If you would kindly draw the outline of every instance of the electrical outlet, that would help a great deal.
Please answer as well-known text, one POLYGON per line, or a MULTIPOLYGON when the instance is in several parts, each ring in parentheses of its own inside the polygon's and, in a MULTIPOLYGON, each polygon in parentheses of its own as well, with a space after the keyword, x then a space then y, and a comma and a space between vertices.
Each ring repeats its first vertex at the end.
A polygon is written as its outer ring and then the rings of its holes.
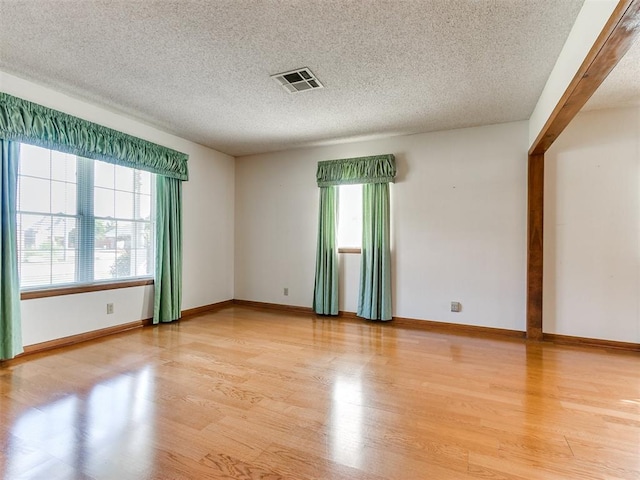
POLYGON ((288 296, 289 292, 289 289, 286 287, 285 287, 283 292, 284 294, 284 296, 288 296))
POLYGON ((107 306, 107 314, 113 314, 114 312, 114 304, 112 303, 108 303, 107 306))
POLYGON ((452 302, 451 303, 451 312, 461 312, 461 303, 459 302, 454 302, 456 301, 452 302))

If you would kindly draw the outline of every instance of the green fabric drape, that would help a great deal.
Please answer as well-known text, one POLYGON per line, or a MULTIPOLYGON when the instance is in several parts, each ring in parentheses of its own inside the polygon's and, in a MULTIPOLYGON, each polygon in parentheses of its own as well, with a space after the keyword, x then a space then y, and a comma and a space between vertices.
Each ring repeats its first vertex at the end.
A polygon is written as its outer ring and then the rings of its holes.
POLYGON ((391 320, 391 279, 390 242, 389 183, 394 181, 396 174, 395 156, 391 154, 324 161, 318 163, 316 178, 321 191, 320 210, 314 298, 314 310, 318 313, 338 315, 338 276, 336 238, 337 228, 337 186, 348 184, 363 184, 363 232, 358 315, 368 319, 391 320))
POLYGON ((359 184, 382 183, 393 182, 396 174, 395 156, 391 154, 335 160, 323 161, 318 163, 316 176, 319 187, 348 184, 359 184))
POLYGON ((320 188, 320 200, 315 281, 313 304, 314 311, 318 314, 329 315, 338 315, 338 260, 336 244, 337 218, 337 187, 330 186, 320 188))
POLYGON ((128 167, 147 171, 168 177, 184 180, 188 180, 187 155, 182 153, 100 125, 0 92, 0 138, 22 142, 128 167))
POLYGON ((391 292, 391 265, 390 242, 390 208, 389 183, 363 184, 363 230, 359 296, 357 315, 372 320, 392 320, 391 292))
POLYGON ((17 221, 16 217, 17 201, 17 181, 19 158, 19 143, 0 139, 0 244, 1 248, 0 257, 0 360, 9 359, 22 352, 20 297, 20 288, 18 272, 17 243, 17 221))
POLYGON ((181 314, 182 280, 182 221, 181 208, 182 182, 176 179, 161 176, 157 176, 156 229, 156 252, 155 291, 153 323, 170 322, 179 319, 181 314))

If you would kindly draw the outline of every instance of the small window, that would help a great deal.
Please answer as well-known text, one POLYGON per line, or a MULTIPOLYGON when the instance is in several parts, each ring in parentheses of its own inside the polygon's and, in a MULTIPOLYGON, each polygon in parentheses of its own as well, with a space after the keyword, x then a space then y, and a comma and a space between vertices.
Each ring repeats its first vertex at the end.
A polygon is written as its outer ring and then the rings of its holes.
POLYGON ((356 185, 343 185, 339 186, 338 206, 338 233, 337 237, 339 250, 352 252, 361 248, 362 236, 362 185, 358 184, 356 185))

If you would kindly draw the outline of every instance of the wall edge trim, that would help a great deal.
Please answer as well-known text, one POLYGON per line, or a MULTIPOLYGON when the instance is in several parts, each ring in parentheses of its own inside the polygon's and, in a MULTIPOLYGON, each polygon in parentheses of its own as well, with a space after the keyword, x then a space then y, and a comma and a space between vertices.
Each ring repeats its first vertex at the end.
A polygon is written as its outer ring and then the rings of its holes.
POLYGON ((546 342, 553 343, 557 345, 580 346, 595 348, 599 348, 621 350, 635 352, 640 352, 640 343, 627 342, 601 339, 566 335, 546 333, 543 333, 543 340, 546 342))
POLYGON ((19 359, 28 356, 67 346, 72 346, 92 340, 112 335, 147 326, 152 325, 152 319, 148 318, 135 321, 73 335, 34 344, 28 345, 24 347, 24 352, 16 356, 15 359, 19 359))
POLYGON ((180 320, 187 319, 194 316, 213 311, 229 307, 233 305, 234 301, 231 299, 210 304, 192 308, 181 311, 181 315, 180 320))

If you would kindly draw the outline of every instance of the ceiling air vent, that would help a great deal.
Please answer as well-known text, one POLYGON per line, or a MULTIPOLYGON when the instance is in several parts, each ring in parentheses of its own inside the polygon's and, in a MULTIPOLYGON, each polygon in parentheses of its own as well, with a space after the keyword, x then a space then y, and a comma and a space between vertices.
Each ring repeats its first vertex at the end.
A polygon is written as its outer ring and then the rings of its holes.
POLYGON ((270 77, 275 80, 288 92, 293 94, 304 91, 323 88, 323 86, 320 82, 308 68, 304 68, 277 74, 270 77))

